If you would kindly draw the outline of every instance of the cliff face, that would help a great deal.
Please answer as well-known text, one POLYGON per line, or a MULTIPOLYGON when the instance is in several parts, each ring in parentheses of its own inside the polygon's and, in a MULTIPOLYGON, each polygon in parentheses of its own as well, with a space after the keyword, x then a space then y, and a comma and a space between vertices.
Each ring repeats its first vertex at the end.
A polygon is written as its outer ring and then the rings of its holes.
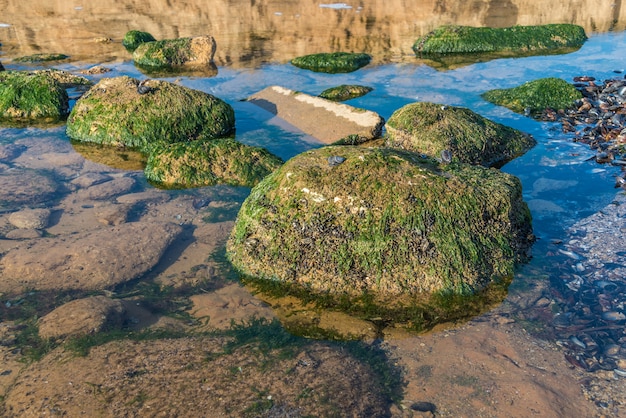
POLYGON ((248 66, 268 62, 285 62, 296 56, 320 52, 346 51, 366 52, 374 56, 375 61, 397 61, 413 56, 411 46, 416 38, 443 24, 502 27, 516 25, 534 25, 552 23, 573 23, 583 26, 587 33, 626 29, 626 14, 621 0, 599 3, 594 0, 556 0, 549 2, 534 0, 467 1, 463 0, 376 0, 347 3, 352 8, 344 8, 330 2, 325 4, 320 0, 217 0, 209 2, 201 0, 187 0, 172 8, 168 0, 102 0, 77 6, 58 0, 31 0, 27 2, 15 0, 0 0, 0 40, 3 57, 9 58, 41 52, 57 52, 71 55, 72 59, 99 62, 131 59, 120 43, 126 31, 135 29, 150 32, 157 40, 209 34, 216 38, 218 46, 215 61, 217 65, 248 66))

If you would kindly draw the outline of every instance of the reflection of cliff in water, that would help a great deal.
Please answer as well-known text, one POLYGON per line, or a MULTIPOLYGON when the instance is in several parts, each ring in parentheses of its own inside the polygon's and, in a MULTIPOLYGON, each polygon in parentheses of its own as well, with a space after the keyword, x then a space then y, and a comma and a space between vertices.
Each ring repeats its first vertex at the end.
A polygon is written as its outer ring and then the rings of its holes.
POLYGON ((120 43, 123 36, 130 29, 146 30, 159 39, 210 34, 218 40, 217 65, 248 66, 268 62, 286 62, 295 56, 318 52, 345 51, 366 52, 372 54, 377 62, 405 60, 413 55, 411 47, 416 38, 443 24, 454 24, 497 27, 554 23, 574 23, 583 26, 587 33, 626 29, 626 21, 620 0, 599 3, 595 0, 555 0, 551 2, 532 0, 467 1, 463 0, 376 0, 347 3, 350 8, 321 0, 217 0, 213 1, 189 0, 172 8, 168 0, 105 0, 85 3, 79 7, 67 2, 0 0, 0 41, 4 59, 41 52, 57 52, 71 55, 72 59, 102 62, 131 59, 120 43))

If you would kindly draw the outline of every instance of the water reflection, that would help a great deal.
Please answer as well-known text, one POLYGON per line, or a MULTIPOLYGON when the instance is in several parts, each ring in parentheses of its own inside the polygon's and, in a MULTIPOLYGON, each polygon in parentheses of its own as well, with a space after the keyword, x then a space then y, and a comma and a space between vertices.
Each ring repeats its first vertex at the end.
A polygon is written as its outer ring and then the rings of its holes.
POLYGON ((296 56, 319 52, 350 51, 366 52, 374 56, 374 62, 413 60, 412 45, 416 38, 444 24, 503 27, 515 25, 531 25, 553 23, 572 23, 582 25, 587 33, 623 30, 626 26, 626 13, 621 6, 621 0, 599 3, 593 0, 569 1, 508 0, 473 2, 458 0, 425 0, 409 3, 404 0, 377 0, 349 3, 344 7, 321 7, 337 5, 313 0, 287 1, 220 0, 211 2, 210 8, 205 1, 193 0, 173 6, 167 0, 136 1, 130 0, 89 2, 78 6, 61 2, 1 0, 0 39, 5 59, 42 52, 57 52, 70 55, 73 61, 104 62, 130 59, 130 54, 121 46, 121 39, 127 31, 136 29, 150 32, 157 40, 209 34, 217 39, 218 47, 215 59, 218 66, 254 66, 269 62, 284 63, 296 56))

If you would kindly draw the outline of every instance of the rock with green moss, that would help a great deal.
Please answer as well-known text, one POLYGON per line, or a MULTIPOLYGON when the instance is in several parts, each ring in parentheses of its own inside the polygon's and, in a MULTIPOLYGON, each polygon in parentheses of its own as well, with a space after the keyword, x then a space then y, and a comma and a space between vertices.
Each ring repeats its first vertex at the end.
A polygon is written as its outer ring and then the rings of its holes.
POLYGON ((564 48, 580 48, 587 39, 584 29, 580 26, 571 24, 549 24, 537 26, 516 26, 505 28, 474 27, 453 25, 442 26, 427 34, 417 39, 412 48, 416 54, 456 54, 496 52, 507 51, 523 54, 531 52, 544 52, 564 48))
POLYGON ((209 94, 160 80, 150 80, 143 82, 133 78, 124 76, 103 79, 89 90, 77 101, 68 118, 67 133, 70 138, 77 141, 90 142, 121 147, 129 147, 144 150, 155 144, 219 138, 227 136, 234 131, 235 123, 234 111, 231 106, 222 100, 209 94))
POLYGON ((363 96, 373 90, 371 87, 358 85, 341 85, 334 87, 330 88, 323 91, 319 96, 325 99, 339 102, 348 100, 363 96))
POLYGON ((191 37, 142 43, 133 51, 133 59, 136 65, 149 70, 170 69, 179 69, 184 67, 197 68, 206 68, 212 71, 214 68, 213 58, 216 50, 216 44, 215 40, 212 36, 206 35, 205 36, 191 37))
POLYGON ((55 61, 59 61, 67 59, 68 57, 67 55, 54 53, 40 53, 31 55, 20 57, 13 59, 14 62, 23 63, 35 63, 55 61))
POLYGON ((34 120, 57 121, 65 118, 69 110, 69 102, 68 95, 64 87, 52 76, 45 72, 11 71, 2 71, 0 75, 0 118, 6 120, 13 120, 30 121, 34 120))
POLYGON ((136 50, 138 46, 144 43, 156 41, 156 40, 150 33, 136 30, 131 30, 126 33, 122 41, 122 45, 125 47, 127 51, 132 52, 136 50))
POLYGON ((517 87, 506 89, 496 89, 487 91, 481 95, 485 100, 498 105, 506 107, 517 113, 535 115, 537 115, 546 109, 560 110, 561 109, 567 109, 573 106, 577 100, 582 98, 582 94, 573 85, 559 78, 544 78, 524 83, 517 87))
POLYGON ((292 285, 320 295, 354 298, 368 295, 380 306, 423 306, 417 315, 436 315, 435 321, 449 319, 450 310, 442 300, 452 296, 470 297, 496 283, 504 283, 513 275, 515 263, 525 261, 532 242, 531 214, 522 198, 521 182, 515 177, 497 170, 460 163, 443 164, 415 153, 395 149, 346 146, 332 146, 309 151, 294 157, 255 186, 242 206, 227 245, 227 254, 234 266, 244 274, 263 281, 292 285))
POLYGON ((244 145, 232 139, 219 139, 178 143, 155 147, 151 149, 145 170, 145 174, 147 179, 161 186, 179 188, 183 188, 207 186, 218 184, 252 187, 282 164, 282 160, 262 148, 244 145))
POLYGON ((300 68, 306 69, 317 72, 334 73, 347 73, 355 71, 360 68, 367 65, 371 60, 371 56, 364 53, 357 53, 335 52, 333 53, 320 53, 297 57, 291 60, 291 64, 300 68))
POLYGON ((499 166, 524 153, 535 145, 535 140, 530 136, 517 130, 489 120, 468 109, 425 102, 417 102, 405 106, 395 111, 386 123, 387 136, 386 141, 387 146, 409 150, 439 158, 444 150, 448 150, 454 160, 466 163, 488 166, 499 166))

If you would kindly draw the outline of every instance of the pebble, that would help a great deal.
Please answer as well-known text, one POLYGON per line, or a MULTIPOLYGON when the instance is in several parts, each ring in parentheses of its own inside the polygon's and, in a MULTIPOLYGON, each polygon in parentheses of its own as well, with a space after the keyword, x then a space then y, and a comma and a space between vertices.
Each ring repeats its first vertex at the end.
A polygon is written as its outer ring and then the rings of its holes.
POLYGON ((50 209, 24 209, 13 213, 9 216, 8 221, 14 226, 21 229, 43 229, 47 227, 51 213, 50 209))

